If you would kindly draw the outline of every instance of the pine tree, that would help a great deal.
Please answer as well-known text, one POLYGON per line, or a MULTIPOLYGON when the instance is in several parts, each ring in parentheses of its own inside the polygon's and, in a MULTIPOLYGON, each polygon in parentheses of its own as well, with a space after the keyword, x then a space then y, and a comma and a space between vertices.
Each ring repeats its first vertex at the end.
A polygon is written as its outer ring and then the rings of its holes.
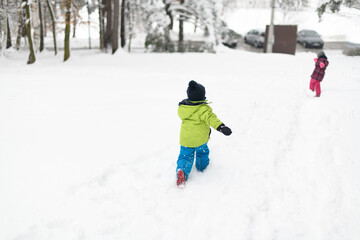
POLYGON ((144 24, 145 29, 147 36, 145 42, 145 47, 147 48, 151 47, 151 50, 156 52, 169 51, 167 47, 170 47, 165 43, 167 43, 168 33, 168 28, 170 21, 164 10, 164 2, 155 0, 151 2, 146 1, 142 0, 139 5, 140 11, 140 15, 144 24))
POLYGON ((321 4, 317 9, 317 11, 320 21, 323 14, 324 14, 327 8, 329 8, 333 14, 334 13, 340 11, 341 6, 344 5, 355 8, 360 9, 360 0, 327 0, 321 4))

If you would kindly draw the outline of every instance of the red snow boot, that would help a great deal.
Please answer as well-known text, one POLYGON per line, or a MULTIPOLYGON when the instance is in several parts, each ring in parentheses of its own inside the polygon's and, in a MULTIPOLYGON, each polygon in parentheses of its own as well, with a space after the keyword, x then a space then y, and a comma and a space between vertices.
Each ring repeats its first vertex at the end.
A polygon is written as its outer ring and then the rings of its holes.
POLYGON ((184 188, 185 186, 186 176, 183 170, 179 170, 177 173, 177 186, 180 188, 184 188))

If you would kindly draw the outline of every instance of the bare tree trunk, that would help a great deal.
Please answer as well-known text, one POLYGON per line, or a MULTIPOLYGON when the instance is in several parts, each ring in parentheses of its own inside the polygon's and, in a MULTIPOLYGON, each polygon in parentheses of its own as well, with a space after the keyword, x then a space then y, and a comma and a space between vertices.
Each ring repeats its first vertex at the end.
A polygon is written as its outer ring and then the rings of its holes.
POLYGON ((9 23, 9 18, 7 18, 7 40, 6 49, 10 48, 12 46, 11 37, 11 33, 9 23))
POLYGON ((89 49, 91 49, 91 33, 90 29, 91 31, 90 25, 91 21, 90 23, 90 7, 89 0, 87 0, 87 4, 88 16, 88 33, 89 45, 89 49))
POLYGON ((128 44, 128 52, 131 52, 131 45, 132 39, 134 32, 134 22, 135 20, 134 13, 135 15, 134 10, 131 6, 130 2, 128 1, 126 5, 127 5, 127 9, 128 27, 128 35, 129 39, 128 44))
POLYGON ((182 42, 184 39, 184 34, 183 25, 183 21, 181 17, 180 16, 179 23, 179 42, 182 42))
POLYGON ((111 44, 112 32, 112 1, 110 0, 105 0, 105 4, 106 22, 106 28, 105 37, 104 41, 105 49, 107 49, 108 45, 111 44))
POLYGON ((99 4, 99 34, 100 42, 99 47, 100 45, 100 50, 104 51, 104 10, 103 6, 104 8, 103 2, 99 4))
POLYGON ((65 22, 66 26, 65 27, 65 31, 64 48, 64 61, 66 61, 69 59, 70 55, 70 33, 71 15, 71 0, 66 0, 65 4, 66 4, 65 22))
POLYGON ((125 28, 125 12, 126 4, 125 0, 122 0, 121 9, 121 28, 120 32, 121 42, 121 46, 123 49, 126 43, 125 28))
POLYGON ((74 17, 73 24, 73 31, 72 38, 75 38, 76 36, 76 31, 77 19, 78 18, 74 17))
POLYGON ((114 8, 113 17, 114 15, 113 23, 112 40, 112 54, 113 54, 117 51, 118 47, 119 29, 119 0, 113 0, 114 2, 114 8))
POLYGON ((79 12, 79 7, 80 6, 76 5, 75 4, 73 1, 73 5, 75 5, 74 9, 73 20, 74 18, 73 23, 73 33, 72 38, 75 38, 76 36, 76 29, 77 23, 79 12))
POLYGON ((1 53, 3 48, 5 44, 7 33, 6 35, 7 29, 7 10, 3 0, 1 0, 0 3, 0 18, 2 17, 4 18, 0 19, 0 53, 1 53))
POLYGON ((39 0, 39 12, 40 28, 40 52, 42 52, 44 48, 44 37, 43 22, 42 13, 41 0, 39 0))
POLYGON ((197 30, 198 18, 198 17, 196 17, 194 27, 194 32, 195 34, 197 30))
POLYGON ((47 35, 47 15, 48 17, 47 12, 47 8, 45 7, 43 8, 44 12, 44 19, 43 17, 44 22, 43 20, 44 26, 44 37, 48 36, 47 35))
POLYGON ((174 29, 173 28, 173 19, 172 12, 169 10, 171 5, 169 1, 163 0, 163 3, 166 4, 165 7, 166 14, 169 16, 170 22, 166 29, 165 30, 165 50, 168 51, 169 51, 170 37, 170 30, 174 29))
POLYGON ((35 62, 36 61, 34 48, 33 45, 31 31, 30 14, 30 7, 28 3, 29 0, 23 0, 24 3, 26 3, 26 15, 27 35, 29 44, 29 48, 30 52, 29 57, 27 63, 27 64, 31 64, 35 62))
MULTIPOLYGON (((178 47, 178 51, 180 52, 184 52, 184 42, 183 44, 184 36, 183 21, 182 17, 184 16, 180 15, 179 24, 179 34, 178 47)), ((184 0, 181 0, 180 3, 183 4, 184 4, 184 0)))
POLYGON ((55 55, 57 55, 57 49, 56 32, 56 24, 54 15, 54 11, 52 5, 51 6, 50 0, 47 0, 47 4, 49 11, 52 21, 52 31, 53 35, 54 47, 55 55))
MULTIPOLYGON (((0 56, 2 52, 2 38, 3 30, 3 26, 1 18, 1 15, 0 18, 0 56)), ((3 0, 0 0, 0 12, 2 16, 3 14, 3 0)))
MULTIPOLYGON (((165 5, 165 10, 167 15, 168 15, 170 20, 170 24, 168 25, 168 29, 171 30, 173 29, 173 17, 171 11, 169 9, 171 5, 172 4, 168 3, 165 5)), ((164 4, 166 1, 164 0, 164 4)))
POLYGON ((31 9, 32 10, 31 13, 32 13, 31 17, 31 21, 34 32, 33 33, 33 43, 35 51, 36 52, 38 51, 40 44, 40 27, 39 12, 38 5, 39 7, 38 1, 40 0, 32 0, 31 9))
MULTIPOLYGON (((18 12, 18 30, 16 42, 16 50, 20 50, 21 44, 21 39, 22 37, 26 36, 26 28, 24 22, 24 7, 22 6, 20 6, 18 12)), ((18 3, 17 0, 16 3, 18 3)), ((19 5, 17 4, 16 4, 17 6, 19 5)))

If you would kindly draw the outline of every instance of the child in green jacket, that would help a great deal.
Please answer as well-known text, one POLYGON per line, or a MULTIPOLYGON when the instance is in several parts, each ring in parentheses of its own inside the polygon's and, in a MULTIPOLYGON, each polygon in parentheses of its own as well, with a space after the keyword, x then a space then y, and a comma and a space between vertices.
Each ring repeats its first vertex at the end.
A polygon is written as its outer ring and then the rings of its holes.
POLYGON ((207 145, 210 135, 210 126, 228 136, 232 133, 231 129, 225 126, 212 111, 211 107, 208 104, 205 95, 205 88, 200 84, 191 79, 188 86, 187 93, 188 99, 185 99, 179 103, 178 114, 182 121, 180 136, 180 142, 181 148, 177 163, 177 186, 183 186, 191 171, 196 154, 196 162, 195 164, 198 171, 202 171, 209 165, 209 150, 207 145))

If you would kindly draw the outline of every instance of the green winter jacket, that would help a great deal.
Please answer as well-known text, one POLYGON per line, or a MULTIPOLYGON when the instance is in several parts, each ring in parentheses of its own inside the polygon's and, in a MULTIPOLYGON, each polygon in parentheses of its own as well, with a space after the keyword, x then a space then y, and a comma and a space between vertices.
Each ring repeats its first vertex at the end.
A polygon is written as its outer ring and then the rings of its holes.
POLYGON ((210 133, 210 126, 217 129, 222 123, 212 111, 212 108, 208 105, 207 101, 190 101, 186 99, 179 103, 178 111, 178 115, 182 121, 181 127, 180 138, 180 145, 187 147, 197 147, 202 145, 208 142, 210 133))

